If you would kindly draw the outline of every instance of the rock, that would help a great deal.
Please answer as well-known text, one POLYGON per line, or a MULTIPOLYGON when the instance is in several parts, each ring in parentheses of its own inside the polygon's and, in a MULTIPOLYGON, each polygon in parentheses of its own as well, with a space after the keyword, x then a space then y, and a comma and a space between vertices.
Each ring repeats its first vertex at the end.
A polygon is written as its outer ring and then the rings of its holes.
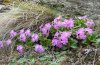
POLYGON ((0 10, 4 7, 6 6, 4 5, 0 5, 0 10))
POLYGON ((75 16, 86 15, 93 19, 100 19, 100 9, 99 11, 100 7, 100 0, 33 0, 34 2, 44 5, 44 4, 57 9, 58 11, 62 12, 67 15, 71 16, 75 16))
POLYGON ((100 61, 98 61, 94 64, 96 65, 100 65, 100 61))
POLYGON ((0 13, 6 12, 10 10, 10 8, 5 6, 0 8, 0 13))
POLYGON ((0 4, 3 4, 3 0, 0 0, 0 4))

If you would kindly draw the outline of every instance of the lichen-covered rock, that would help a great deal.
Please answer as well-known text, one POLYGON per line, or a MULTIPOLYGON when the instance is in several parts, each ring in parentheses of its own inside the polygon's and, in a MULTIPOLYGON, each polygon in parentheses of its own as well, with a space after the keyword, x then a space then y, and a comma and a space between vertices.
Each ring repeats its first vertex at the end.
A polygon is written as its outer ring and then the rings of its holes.
POLYGON ((44 4, 49 6, 52 7, 56 8, 58 11, 62 12, 67 15, 73 16, 80 15, 88 15, 90 18, 95 19, 100 19, 100 9, 99 11, 100 7, 100 0, 33 0, 34 2, 44 5, 44 4))
POLYGON ((10 8, 4 5, 0 5, 0 13, 6 12, 6 11, 10 10, 10 8))

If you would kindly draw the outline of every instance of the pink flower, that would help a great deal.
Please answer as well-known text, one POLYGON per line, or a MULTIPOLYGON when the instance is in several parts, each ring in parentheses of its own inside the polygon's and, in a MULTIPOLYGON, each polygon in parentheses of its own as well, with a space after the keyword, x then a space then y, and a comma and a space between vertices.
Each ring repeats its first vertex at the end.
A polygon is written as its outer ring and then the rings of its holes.
POLYGON ((77 39, 84 39, 82 40, 86 39, 85 30, 84 28, 80 28, 76 33, 77 39))
POLYGON ((53 23, 52 23, 55 29, 59 29, 62 25, 62 22, 59 20, 63 17, 59 16, 58 17, 54 19, 53 23))
POLYGON ((45 50, 42 45, 36 44, 35 47, 35 51, 38 53, 43 53, 45 50))
POLYGON ((94 24, 93 20, 89 20, 85 23, 88 27, 92 27, 94 24))
POLYGON ((46 23, 44 27, 48 30, 50 30, 51 26, 50 22, 49 24, 48 22, 47 25, 46 23))
POLYGON ((59 40, 55 39, 52 40, 52 45, 55 46, 58 44, 59 44, 59 40))
POLYGON ((85 28, 85 31, 89 33, 89 34, 93 34, 94 31, 93 30, 89 28, 85 28))
POLYGON ((54 21, 54 22, 58 22, 62 17, 63 16, 59 16, 55 18, 54 21))
POLYGON ((70 38, 71 34, 71 32, 61 32, 61 37, 63 37, 70 38))
POLYGON ((58 38, 60 34, 59 32, 56 32, 54 36, 54 38, 58 38))
POLYGON ((44 26, 42 25, 40 26, 40 30, 44 36, 45 35, 48 36, 49 35, 50 27, 51 29, 51 24, 49 23, 45 24, 44 26))
POLYGON ((45 28, 42 28, 41 30, 42 34, 48 36, 49 35, 49 31, 45 28))
POLYGON ((73 18, 70 18, 68 21, 66 18, 62 24, 62 26, 69 28, 75 27, 74 26, 74 22, 73 18))
POLYGON ((68 38, 70 38, 71 34, 71 32, 61 32, 61 36, 60 39, 62 44, 66 45, 67 42, 68 44, 68 38))
POLYGON ((68 38, 63 37, 61 38, 61 42, 64 46, 65 45, 68 43, 68 38))
POLYGON ((38 34, 34 34, 30 37, 32 38, 32 42, 37 42, 39 37, 38 38, 38 34))
POLYGON ((53 22, 53 25, 55 29, 60 29, 58 28, 62 27, 62 22, 58 21, 59 22, 53 22))
POLYGON ((6 42, 7 45, 11 45, 12 41, 11 43, 11 39, 8 39, 6 42))
POLYGON ((14 30, 11 30, 10 35, 10 37, 11 39, 15 37, 17 34, 14 30))
POLYGON ((60 48, 63 46, 59 39, 53 39, 52 41, 52 45, 57 47, 60 48))
POLYGON ((18 45, 16 50, 20 53, 18 54, 23 54, 24 50, 24 47, 22 45, 18 45))
POLYGON ((57 47, 60 48, 64 45, 66 45, 68 42, 69 37, 70 39, 71 33, 72 32, 59 32, 61 33, 56 32, 52 41, 52 45, 57 47))
POLYGON ((0 49, 4 47, 3 43, 4 42, 0 41, 0 49))
POLYGON ((61 26, 67 28, 67 24, 68 20, 67 19, 63 19, 65 20, 61 23, 63 25, 61 26))
POLYGON ((80 16, 77 18, 82 19, 87 19, 87 18, 86 14, 85 16, 80 16))
POLYGON ((19 33, 20 34, 22 34, 26 31, 23 29, 21 29, 19 33))
POLYGON ((26 37, 27 36, 31 36, 31 32, 30 29, 27 29, 25 32, 26 37))
POLYGON ((25 33, 21 34, 20 35, 20 41, 25 42, 26 41, 26 37, 25 33))
POLYGON ((53 39, 52 40, 52 45, 57 47, 59 48, 63 47, 62 46, 59 36, 60 38, 60 33, 56 32, 53 39))
POLYGON ((62 43, 58 43, 56 46, 56 47, 61 48, 62 48, 63 44, 62 43))
POLYGON ((76 37, 79 39, 84 39, 82 40, 86 39, 86 35, 83 33, 80 34, 76 37))

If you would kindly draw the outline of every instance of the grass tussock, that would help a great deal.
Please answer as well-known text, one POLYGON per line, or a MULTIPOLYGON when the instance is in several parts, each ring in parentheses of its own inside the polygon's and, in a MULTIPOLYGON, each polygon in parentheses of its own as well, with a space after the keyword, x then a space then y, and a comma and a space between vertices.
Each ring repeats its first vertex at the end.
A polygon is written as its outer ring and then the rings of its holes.
MULTIPOLYGON (((56 16, 57 13, 58 12, 46 6, 42 6, 38 4, 34 4, 33 2, 21 2, 21 3, 19 3, 19 5, 17 5, 15 4, 15 7, 17 7, 22 10, 21 10, 19 14, 22 17, 18 18, 18 20, 17 20, 18 22, 17 21, 15 25, 17 24, 20 29, 20 27, 27 27, 30 28, 33 25, 34 28, 34 25, 38 25, 39 23, 41 24, 41 23, 46 22, 48 20, 50 21, 50 19, 51 19, 56 16), (23 14, 24 14, 24 15, 23 14), (38 24, 37 23, 38 23, 38 24), (28 24, 28 25, 27 25, 28 24)), ((17 14, 18 15, 18 14, 17 14)))
MULTIPOLYGON (((12 13, 8 15, 12 16, 5 20, 9 20, 6 22, 10 24, 7 24, 5 23, 6 28, 4 27, 1 28, 5 30, 1 31, 5 34, 7 34, 6 30, 7 31, 8 31, 12 29, 18 30, 22 28, 31 28, 33 31, 39 28, 37 27, 44 22, 48 21, 47 22, 53 21, 52 20, 56 15, 57 17, 58 12, 55 10, 43 5, 44 6, 37 4, 36 4, 32 2, 15 2, 14 6, 11 7, 15 10, 13 11, 12 12, 12 13), (17 13, 15 12, 17 9, 17 13), (14 13, 15 14, 11 14, 13 13, 14 13)), ((1 34, 1 38, 2 36, 4 34, 1 34)))

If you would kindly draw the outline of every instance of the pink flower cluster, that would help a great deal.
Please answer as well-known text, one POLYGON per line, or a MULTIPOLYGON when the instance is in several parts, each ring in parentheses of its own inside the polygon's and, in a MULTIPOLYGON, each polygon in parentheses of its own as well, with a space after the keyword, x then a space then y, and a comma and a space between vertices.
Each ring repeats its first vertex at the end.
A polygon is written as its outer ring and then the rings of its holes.
POLYGON ((93 20, 87 20, 88 21, 84 24, 88 25, 86 26, 90 28, 95 25, 94 24, 93 20))
MULTIPOLYGON (((12 42, 11 43, 11 39, 7 39, 9 40, 6 40, 5 44, 6 42, 6 45, 10 46, 12 42)), ((3 48, 4 48, 4 46, 3 41, 0 41, 0 49, 3 48)))
POLYGON ((63 17, 60 16, 56 18, 55 18, 53 22, 53 25, 55 29, 59 29, 60 27, 64 27, 69 29, 70 28, 74 27, 74 22, 73 18, 68 19, 64 19, 62 22, 61 18, 63 17))
POLYGON ((27 38, 27 37, 31 37, 32 42, 37 42, 38 40, 38 34, 35 33, 33 34, 32 35, 30 29, 24 30, 25 29, 21 29, 19 33, 20 39, 20 41, 25 42, 26 42, 27 38))
MULTIPOLYGON (((39 37, 38 38, 38 34, 35 33, 33 34, 32 35, 30 29, 27 29, 26 32, 24 29, 20 30, 19 34, 20 36, 20 41, 25 42, 26 42, 27 35, 29 38, 30 36, 33 43, 36 42, 37 42, 39 37)), ((45 52, 43 51, 45 50, 42 45, 37 45, 39 44, 35 45, 35 51, 39 53, 45 52)), ((24 47, 22 45, 18 45, 17 47, 17 51, 22 54, 24 50, 23 51, 24 47)))
MULTIPOLYGON (((6 43, 8 46, 11 45, 13 39, 18 36, 19 38, 18 39, 22 42, 26 42, 27 40, 27 38, 31 37, 31 40, 33 43, 38 41, 39 37, 38 34, 35 33, 33 34, 32 35, 30 29, 24 30, 26 29, 21 29, 18 34, 16 31, 12 30, 10 32, 10 37, 6 42, 6 43)), ((35 50, 37 53, 41 53, 45 51, 44 47, 41 45, 37 45, 39 44, 35 45, 35 50)), ((24 53, 24 49, 25 49, 23 45, 17 45, 16 51, 17 50, 19 54, 23 54, 24 53)), ((4 48, 3 42, 1 40, 0 43, 0 48, 4 48)), ((47 24, 46 26, 48 26, 47 24)))
POLYGON ((93 35, 93 30, 89 28, 81 28, 77 31, 76 32, 77 39, 84 39, 82 40, 86 39, 86 35, 87 37, 86 32, 91 35, 92 33, 93 35))
MULTIPOLYGON (((44 25, 44 28, 42 24, 42 29, 40 26, 40 32, 41 30, 43 34, 48 36, 49 34, 49 33, 51 26, 53 27, 57 30, 62 27, 68 29, 69 29, 73 28, 75 24, 74 23, 74 19, 72 18, 62 20, 62 18, 63 17, 59 16, 57 17, 53 20, 52 24, 48 23, 44 25), (46 27, 46 25, 47 25, 47 26, 46 27)), ((53 39, 52 40, 52 45, 60 48, 64 45, 66 45, 68 42, 69 37, 71 36, 71 32, 56 32, 53 39)), ((89 34, 93 34, 93 30, 91 28, 94 24, 95 23, 91 20, 89 20, 88 21, 87 16, 82 16, 77 18, 82 19, 87 19, 87 22, 83 23, 88 27, 86 28, 81 28, 77 31, 76 32, 76 38, 78 39, 82 39, 82 40, 86 39, 87 35, 86 36, 86 32, 89 34)))
MULTIPOLYGON (((56 33, 54 35, 51 43, 53 44, 51 45, 59 48, 62 48, 64 44, 65 46, 67 44, 69 39, 73 33, 71 30, 75 25, 74 20, 73 18, 65 19, 64 19, 60 16, 59 16, 55 18, 52 23, 48 23, 44 25, 43 24, 40 26, 40 30, 43 35, 47 37, 49 36, 50 31, 52 27, 56 30, 56 33), (60 27, 67 29, 65 30, 69 30, 72 32, 66 31, 58 31, 60 27)), ((20 37, 18 38, 22 43, 23 41, 23 43, 27 41, 27 37, 28 39, 30 37, 32 42, 35 43, 33 42, 38 42, 39 41, 39 37, 38 34, 34 33, 33 35, 30 30, 31 29, 28 29, 24 30, 26 29, 22 29, 18 32, 20 33, 18 33, 13 30, 11 30, 10 34, 10 38, 6 40, 6 43, 8 46, 11 45, 12 41, 12 39, 16 37, 16 36, 20 37)), ((77 17, 80 19, 87 19, 87 20, 84 24, 88 27, 86 28, 83 27, 77 30, 75 36, 76 34, 76 38, 79 39, 83 40, 87 38, 87 34, 90 35, 94 33, 93 29, 92 31, 92 25, 93 27, 94 23, 92 20, 88 20, 87 17, 88 16, 85 16, 81 17, 77 17)), ((38 53, 42 53, 46 50, 45 49, 41 44, 37 44, 36 43, 35 48, 34 50, 38 53)), ((16 51, 17 50, 19 54, 23 54, 24 53, 24 49, 25 49, 23 45, 17 45, 16 51)), ((0 48, 3 48, 4 46, 2 41, 0 41, 0 48)))
POLYGON ((39 53, 43 53, 45 50, 42 45, 36 44, 35 47, 35 51, 39 53))
POLYGON ((19 54, 23 54, 24 52, 24 47, 22 45, 18 45, 16 50, 17 50, 19 54))
POLYGON ((44 34, 42 35, 48 36, 49 35, 50 27, 51 29, 51 24, 49 23, 48 23, 43 26, 42 24, 40 27, 40 31, 44 34))
MULTIPOLYGON (((32 35, 30 29, 24 30, 25 29, 21 29, 19 33, 20 39, 20 41, 25 42, 26 42, 27 35, 29 37, 31 37, 31 40, 33 43, 38 41, 39 37, 38 34, 35 33, 33 34, 32 35)), ((37 53, 41 53, 44 52, 45 49, 44 49, 42 45, 40 45, 36 44, 35 46, 35 50, 37 53)), ((17 51, 21 54, 22 54, 24 50, 24 46, 20 45, 17 46, 17 51)), ((46 25, 44 26, 46 26, 50 25, 48 24, 46 25)), ((49 28, 50 27, 46 28, 49 29, 49 28)))
POLYGON ((70 39, 71 33, 72 32, 59 32, 61 33, 56 32, 52 41, 52 45, 60 48, 64 45, 66 45, 68 42, 69 37, 70 39))

